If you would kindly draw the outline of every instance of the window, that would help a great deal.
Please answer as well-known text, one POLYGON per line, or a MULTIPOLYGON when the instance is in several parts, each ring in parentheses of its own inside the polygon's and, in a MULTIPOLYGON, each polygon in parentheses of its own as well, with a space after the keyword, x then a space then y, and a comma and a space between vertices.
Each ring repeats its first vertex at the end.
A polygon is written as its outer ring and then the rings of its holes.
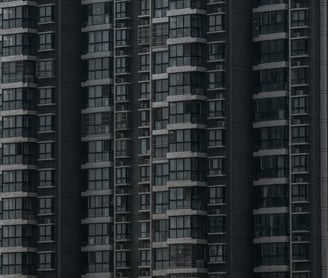
POLYGON ((209 216, 208 219, 208 232, 211 233, 221 233, 225 232, 225 217, 223 216, 209 216))
POLYGON ((140 222, 139 229, 139 233, 140 231, 139 237, 142 238, 149 238, 150 234, 150 226, 149 222, 142 222, 141 224, 140 222))
POLYGON ((220 157, 218 158, 208 158, 209 168, 208 175, 211 176, 224 175, 225 173, 225 158, 220 157))
POLYGON ((154 164, 154 184, 157 185, 166 185, 166 184, 168 180, 168 164, 166 163, 162 164, 154 164))
POLYGON ((154 264, 155 270, 168 269, 169 267, 169 252, 168 248, 156 248, 158 249, 154 249, 154 264))
POLYGON ((280 69, 275 69, 265 70, 259 71, 255 77, 257 80, 254 81, 258 84, 258 91, 261 92, 276 91, 283 90, 287 90, 288 86, 288 76, 287 69, 284 68, 280 69))
POLYGON ((108 51, 111 49, 110 44, 110 32, 107 30, 101 30, 103 31, 98 31, 88 32, 88 52, 90 53, 99 52, 103 52, 108 51))
POLYGON ((288 263, 288 244, 286 243, 271 243, 269 244, 262 244, 257 246, 255 251, 256 255, 256 261, 257 265, 287 265, 288 263))
POLYGON ((128 2, 117 2, 119 3, 115 3, 115 9, 116 18, 124 18, 129 16, 130 10, 130 3, 128 2))
POLYGON ((88 252, 88 272, 93 273, 106 272, 110 272, 112 268, 111 263, 112 265, 112 259, 110 256, 110 251, 100 251, 96 252, 88 252))
POLYGON ((214 60, 220 60, 225 59, 225 51, 226 45, 223 43, 210 43, 208 46, 208 53, 209 57, 207 58, 211 61, 214 60))
POLYGON ((164 80, 154 80, 154 101, 165 101, 167 96, 168 96, 168 80, 166 79, 162 79, 164 80))
POLYGON ((309 44, 309 40, 307 39, 293 39, 291 42, 291 55, 293 56, 306 55, 308 52, 309 44))
MULTIPOLYGON (((124 30, 116 30, 116 46, 126 46, 130 44, 130 31, 128 30, 122 29, 124 30)), ((121 4, 122 3, 117 3, 117 4, 121 4)), ((123 3, 125 2, 121 2, 123 3)))
POLYGON ((195 72, 183 72, 179 73, 173 73, 169 74, 169 81, 170 85, 169 94, 172 95, 203 95, 205 90, 206 75, 205 73, 195 72))
POLYGON ((35 229, 36 228, 31 225, 17 225, 13 226, 2 226, 2 247, 20 247, 18 246, 26 247, 30 247, 34 246, 34 241, 33 243, 34 237, 35 229))
POLYGON ((220 147, 225 145, 225 130, 221 129, 210 129, 208 132, 208 146, 211 147, 220 147))
POLYGON ((149 0, 141 0, 140 3, 140 7, 141 15, 148 15, 149 13, 150 5, 149 0))
POLYGON ((110 94, 111 92, 111 88, 108 86, 104 86, 106 85, 102 86, 92 86, 87 88, 87 101, 86 105, 90 108, 95 107, 109 106, 109 105, 111 102, 110 94))
POLYGON ((94 135, 101 134, 101 135, 108 134, 110 131, 111 123, 110 118, 110 114, 108 113, 103 112, 101 113, 90 113, 82 115, 82 136, 90 135, 94 135))
POLYGON ((40 253, 39 256, 39 269, 43 270, 46 269, 53 269, 54 267, 54 254, 52 253, 40 253))
POLYGON ((50 142, 42 142, 44 143, 39 143, 39 159, 53 159, 54 157, 54 143, 50 142))
POLYGON ((295 231, 309 231, 310 227, 310 214, 296 214, 292 216, 292 230, 295 231))
POLYGON ((309 157, 306 155, 295 155, 297 156, 292 156, 292 164, 291 171, 294 172, 308 172, 309 170, 309 157))
POLYGON ((27 197, 25 198, 7 198, 2 200, 2 218, 3 220, 14 219, 34 219, 35 217, 35 207, 33 198, 29 198, 27 197))
POLYGON ((41 132, 54 131, 54 123, 55 123, 54 119, 54 115, 40 115, 39 118, 39 131, 41 132))
POLYGON ((46 23, 53 22, 54 20, 54 6, 47 5, 49 6, 40 6, 39 9, 39 23, 46 23))
POLYGON ((205 27, 204 17, 200 15, 182 15, 178 16, 174 16, 170 17, 170 38, 191 37, 204 37, 205 33, 204 32, 204 25, 205 27))
POLYGON ((255 35, 273 33, 285 32, 287 28, 288 17, 287 16, 287 12, 283 10, 279 10, 277 11, 268 12, 256 13, 254 15, 254 31, 255 35))
POLYGON ((140 55, 140 71, 148 71, 150 68, 150 55, 148 54, 144 54, 146 55, 140 55))
POLYGON ((289 189, 287 185, 283 184, 278 184, 280 185, 271 185, 256 187, 255 190, 255 206, 256 208, 277 207, 286 207, 288 206, 289 198, 289 189))
POLYGON ((112 12, 110 3, 94 3, 96 4, 91 4, 86 6, 87 12, 86 10, 87 16, 87 20, 86 25, 92 25, 107 24, 111 22, 111 17, 113 10, 112 12))
POLYGON ((301 244, 294 244, 293 247, 293 259, 298 260, 309 260, 309 256, 310 252, 309 248, 309 244, 299 243, 301 244))
POLYGON ((54 41, 55 35, 54 33, 40 33, 39 36, 39 50, 45 50, 54 49, 55 43, 54 41))
POLYGON ((161 214, 166 213, 166 212, 168 208, 168 192, 155 192, 154 195, 154 213, 159 214, 161 214))
POLYGON ((295 143, 308 143, 309 141, 309 128, 306 126, 295 126, 297 127, 292 127, 292 142, 295 143))
POLYGON ((204 131, 199 129, 185 129, 183 130, 179 130, 171 131, 169 132, 170 152, 184 152, 188 151, 193 152, 205 152, 206 144, 205 142, 204 131))
POLYGON ((35 66, 34 62, 28 61, 19 61, 15 62, 3 62, 2 65, 2 83, 24 82, 34 82, 35 80, 35 66))
POLYGON ((279 98, 273 98, 259 99, 255 101, 255 121, 268 121, 279 120, 283 120, 287 119, 288 106, 288 102, 287 98, 283 98, 277 97, 279 98))
POLYGON ((110 242, 110 236, 113 236, 113 234, 110 224, 101 224, 96 223, 98 224, 89 224, 87 225, 88 229, 88 245, 108 245, 110 242))
MULTIPOLYGON (((138 83, 140 84, 140 99, 144 100, 148 100, 150 97, 150 83, 147 81, 143 82, 138 83)), ((145 105, 141 108, 148 108, 148 105, 144 103, 141 105, 145 105)))
POLYGON ((209 190, 209 204, 221 204, 226 202, 225 188, 223 187, 210 187, 209 190))
POLYGON ((53 60, 42 60, 38 62, 38 77, 39 79, 44 78, 53 78, 55 75, 55 61, 53 60))
POLYGON ((8 35, 3 35, 2 40, 2 56, 6 56, 35 54, 34 52, 33 54, 32 40, 35 38, 31 35, 27 34, 12 34, 8 35))
POLYGON ((166 129, 166 125, 168 124, 168 108, 166 107, 162 108, 160 108, 154 109, 154 128, 155 130, 166 129))
POLYGON ((266 214, 264 215, 255 215, 255 225, 254 229, 255 233, 255 237, 279 236, 287 236, 288 232, 288 215, 286 214, 266 214))
POLYGON ((41 169, 39 172, 39 185, 40 187, 49 186, 54 186, 54 179, 55 175, 54 170, 46 169, 41 169))
POLYGON ((53 213, 54 203, 54 202, 53 198, 49 197, 45 198, 39 198, 39 214, 49 214, 53 213))
MULTIPOLYGON (((149 111, 145 110, 139 112, 140 115, 139 120, 140 118, 139 125, 141 127, 148 127, 150 124, 150 115, 149 111)), ((143 140, 145 140, 144 138, 143 140)))
POLYGON ((256 162, 258 163, 257 174, 257 178, 280 178, 287 177, 289 165, 288 164, 288 156, 279 155, 277 156, 264 156, 259 158, 256 162))
POLYGON ((165 218, 165 220, 155 220, 153 221, 154 239, 155 242, 164 242, 167 240, 168 236, 168 222, 165 218))
POLYGON ((222 14, 217 14, 213 15, 209 15, 208 19, 209 21, 208 31, 211 32, 215 32, 224 30, 224 15, 222 14))
POLYGON ((256 135, 257 144, 256 148, 257 146, 260 149, 269 149, 286 148, 288 147, 288 143, 289 131, 287 126, 277 126, 275 127, 271 127, 261 128, 256 131, 258 131, 256 135))
POLYGON ((126 251, 119 251, 117 252, 116 253, 116 267, 127 267, 128 263, 128 252, 126 251))
POLYGON ((186 101, 184 102, 174 102, 169 104, 169 122, 172 123, 196 123, 201 124, 205 122, 205 110, 204 103, 200 101, 186 101))
POLYGON ((33 143, 5 143, 3 144, 2 153, 2 165, 17 164, 35 164, 36 162, 37 144, 33 143))
POLYGON ((170 59, 170 65, 171 67, 176 66, 204 66, 205 48, 206 47, 202 44, 193 43, 191 44, 184 44, 172 45, 169 47, 170 59))
POLYGON ((170 210, 182 209, 203 210, 205 209, 205 205, 203 200, 205 199, 205 192, 206 191, 201 188, 187 187, 182 187, 178 188, 170 188, 169 193, 169 206, 170 210))
POLYGON ((142 210, 149 210, 150 208, 150 195, 148 194, 140 194, 139 197, 139 209, 142 210))
POLYGON ((208 83, 209 81, 208 88, 211 89, 221 89, 225 87, 225 72, 221 71, 216 71, 214 72, 209 72, 208 75, 208 83))
POLYGON ((155 57, 154 58, 154 73, 156 74, 165 73, 168 66, 168 53, 167 51, 164 51, 160 52, 154 52, 155 57))
POLYGON ((150 153, 150 143, 149 138, 141 138, 143 139, 139 139, 140 149, 140 154, 145 155, 149 155, 150 153))
POLYGON ((307 84, 309 81, 309 71, 308 67, 301 67, 299 68, 293 68, 291 72, 291 81, 292 85, 307 84))
POLYGON ((55 229, 53 225, 40 225, 39 228, 39 241, 45 242, 46 241, 53 241, 54 239, 54 233, 55 229))
POLYGON ((39 103, 40 105, 53 104, 54 102, 54 91, 55 89, 50 87, 46 87, 44 88, 39 88, 39 103))
POLYGON ((2 110, 14 110, 18 109, 35 110, 36 98, 37 94, 36 93, 33 89, 24 89, 18 88, 16 89, 3 89, 2 92, 2 99, 1 97, 2 103, 2 110))
POLYGON ((306 10, 295 10, 297 11, 292 11, 291 16, 291 26, 293 27, 300 26, 304 26, 308 25, 308 11, 306 10))
POLYGON ((154 158, 166 158, 166 155, 168 151, 168 145, 169 147, 168 140, 168 136, 166 135, 160 135, 158 136, 154 136, 154 158))
MULTIPOLYGON (((195 9, 200 9, 204 8, 204 2, 201 0, 169 0, 170 8, 171 10, 178 9, 190 8, 195 9)), ((209 2, 211 2, 210 0, 209 2)))
MULTIPOLYGON (((265 63, 283 61, 287 60, 288 48, 288 41, 286 40, 280 39, 282 40, 272 40, 259 42, 258 44, 255 44, 255 49, 257 54, 258 53, 257 57, 258 59, 258 63, 265 63)), ((295 40, 292 40, 292 44, 293 42, 295 40)))
MULTIPOLYGON (((170 268, 205 268, 206 261, 207 255, 207 246, 199 244, 180 244, 176 245, 170 245, 169 249, 170 257, 170 268)), ((189 273, 187 277, 191 277, 189 273)), ((197 273, 198 278, 199 273, 197 273)))
POLYGON ((93 80, 104 79, 109 78, 110 72, 110 67, 111 67, 109 58, 95 58, 97 59, 92 59, 88 60, 88 78, 89 80, 93 80))
POLYGON ((14 274, 21 275, 22 273, 22 268, 26 270, 27 271, 23 274, 30 275, 35 275, 34 267, 35 265, 34 253, 30 253, 29 252, 25 253, 3 253, 2 256, 2 263, 1 274, 4 275, 14 274))
POLYGON ((129 71, 129 58, 127 57, 116 57, 115 72, 119 74, 126 73, 129 71))
POLYGON ((36 137, 37 125, 37 118, 34 116, 29 116, 25 115, 27 116, 4 116, 2 119, 2 129, 0 132, 2 138, 15 137, 36 137))
POLYGON ((153 36, 152 41, 154 49, 156 47, 166 46, 166 42, 168 38, 168 24, 166 23, 160 23, 158 24, 154 24, 153 27, 153 36))
POLYGON ((118 240, 127 239, 130 237, 130 231, 129 224, 125 223, 121 223, 123 224, 116 224, 116 237, 118 240))
POLYGON ((150 167, 148 166, 140 166, 140 174, 139 178, 140 182, 149 182, 150 178, 150 167))
POLYGON ((117 168, 116 171, 116 183, 119 184, 128 184, 130 181, 130 169, 128 168, 117 168))
POLYGON ((204 226, 206 222, 205 223, 205 218, 201 216, 178 216, 176 217, 169 217, 169 238, 173 239, 174 238, 191 238, 200 239, 205 238, 206 230, 205 232, 204 226))
POLYGON ((98 162, 109 161, 112 154, 112 149, 111 142, 108 140, 100 140, 98 141, 91 141, 87 143, 88 145, 88 157, 87 161, 90 162, 98 162))
POLYGON ((154 16, 155 18, 162 17, 166 17, 166 13, 168 9, 169 0, 155 0, 154 3, 154 16))
POLYGON ((20 7, 16 7, 4 8, 2 10, 2 29, 20 28, 34 28, 35 26, 35 22, 31 18, 35 19, 37 17, 34 13, 34 7, 28 6, 18 6, 20 7))
POLYGON ((111 188, 111 173, 109 168, 101 168, 97 169, 88 169, 87 172, 87 178, 88 190, 100 190, 107 189, 111 188))
POLYGON ((150 251, 148 250, 140 250, 139 253, 140 263, 139 261, 139 266, 149 266, 150 264, 150 251))
POLYGON ((209 262, 224 262, 227 260, 226 255, 226 246, 224 245, 209 245, 209 262))
POLYGON ((0 191, 3 192, 11 192, 20 191, 24 192, 29 191, 34 192, 36 188, 37 180, 36 172, 35 171, 27 170, 13 170, 11 171, 3 171, 2 174, 2 180, 0 177, 0 191))
POLYGON ((183 158, 181 159, 174 159, 170 160, 169 165, 170 168, 169 173, 169 177, 170 181, 186 180, 199 181, 205 181, 206 177, 205 173, 206 171, 206 167, 205 160, 200 158, 199 159, 195 158, 183 158))
POLYGON ((296 202, 299 201, 308 201, 309 199, 309 189, 307 184, 300 184, 296 185, 293 185, 292 188, 292 200, 296 202))
POLYGON ((87 217, 92 217, 90 218, 99 217, 109 217, 111 214, 111 209, 112 201, 110 196, 102 195, 104 196, 89 196, 88 199, 88 212, 87 217))
POLYGON ((225 102, 222 100, 215 100, 213 101, 209 101, 208 104, 208 117, 211 118, 224 117, 226 113, 226 109, 225 102))

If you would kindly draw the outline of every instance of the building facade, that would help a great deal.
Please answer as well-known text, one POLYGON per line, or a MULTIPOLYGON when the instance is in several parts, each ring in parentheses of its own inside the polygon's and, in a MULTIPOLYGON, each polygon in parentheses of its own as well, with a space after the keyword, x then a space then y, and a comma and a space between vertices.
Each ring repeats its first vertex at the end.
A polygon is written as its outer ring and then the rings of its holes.
POLYGON ((1 158, 0 173, 0 277, 11 278, 53 277, 60 278, 148 277, 167 278, 328 278, 328 205, 327 78, 328 0, 24 0, 0 1, 1 28, 0 141, 1 158))

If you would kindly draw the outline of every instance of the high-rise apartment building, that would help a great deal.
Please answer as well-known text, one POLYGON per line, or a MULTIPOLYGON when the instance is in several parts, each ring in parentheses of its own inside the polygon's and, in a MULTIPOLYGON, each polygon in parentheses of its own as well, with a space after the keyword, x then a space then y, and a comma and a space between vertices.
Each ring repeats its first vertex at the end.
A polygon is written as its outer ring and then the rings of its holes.
POLYGON ((117 278, 328 278, 328 8, 328 0, 0 0, 1 49, 0 118, 0 278, 117 278))

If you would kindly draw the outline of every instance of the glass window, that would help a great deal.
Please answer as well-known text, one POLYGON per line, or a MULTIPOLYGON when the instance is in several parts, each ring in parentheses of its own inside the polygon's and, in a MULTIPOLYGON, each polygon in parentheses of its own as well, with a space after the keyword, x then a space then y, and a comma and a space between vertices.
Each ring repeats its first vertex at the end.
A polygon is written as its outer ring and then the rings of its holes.
POLYGON ((39 23, 46 23, 53 22, 54 20, 54 6, 50 5, 44 5, 39 7, 39 23))
POLYGON ((225 18, 223 14, 216 14, 214 15, 209 15, 208 18, 209 25, 208 26, 208 31, 211 32, 221 31, 224 30, 225 26, 224 21, 225 18))
POLYGON ((200 15, 181 15, 179 16, 174 16, 170 17, 170 38, 191 37, 203 37, 205 36, 204 27, 205 26, 204 17, 200 15))
POLYGON ((53 33, 39 33, 39 50, 47 50, 54 49, 55 45, 55 40, 54 42, 55 36, 55 34, 53 33))
POLYGON ((54 157, 54 143, 52 142, 42 142, 44 143, 39 143, 39 159, 53 159, 54 157))

